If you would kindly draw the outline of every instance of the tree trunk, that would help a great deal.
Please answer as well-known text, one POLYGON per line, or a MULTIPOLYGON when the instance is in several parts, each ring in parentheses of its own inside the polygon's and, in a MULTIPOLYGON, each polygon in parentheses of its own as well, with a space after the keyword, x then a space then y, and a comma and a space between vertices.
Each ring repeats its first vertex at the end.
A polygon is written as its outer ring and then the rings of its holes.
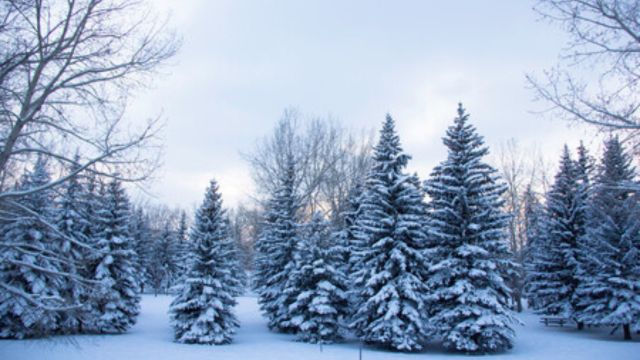
POLYGON ((584 328, 584 323, 580 321, 578 321, 577 324, 577 329, 579 330, 583 330, 584 328))
POLYGON ((623 326, 624 336, 624 340, 631 340, 631 335, 630 324, 624 324, 623 326))

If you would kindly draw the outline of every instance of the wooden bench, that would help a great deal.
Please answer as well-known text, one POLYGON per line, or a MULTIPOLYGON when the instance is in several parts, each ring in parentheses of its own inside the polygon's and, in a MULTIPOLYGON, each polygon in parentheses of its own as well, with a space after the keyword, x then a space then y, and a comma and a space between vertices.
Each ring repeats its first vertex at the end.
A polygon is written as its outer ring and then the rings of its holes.
POLYGON ((544 324, 546 326, 558 326, 563 327, 565 324, 569 324, 573 322, 573 320, 567 318, 561 317, 544 316, 540 318, 540 322, 544 324))

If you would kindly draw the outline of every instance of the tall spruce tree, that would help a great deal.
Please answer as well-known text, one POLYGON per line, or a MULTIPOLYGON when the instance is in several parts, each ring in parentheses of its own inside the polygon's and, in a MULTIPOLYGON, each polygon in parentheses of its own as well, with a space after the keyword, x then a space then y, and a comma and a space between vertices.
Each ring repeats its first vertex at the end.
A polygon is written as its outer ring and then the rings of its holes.
POLYGON ((263 312, 269 319, 268 325, 270 329, 284 332, 295 332, 296 326, 290 323, 291 318, 289 308, 295 300, 295 295, 284 291, 285 286, 296 266, 294 259, 294 253, 296 245, 299 240, 298 231, 299 224, 298 219, 299 200, 295 193, 295 162, 292 155, 287 158, 287 165, 280 177, 280 185, 266 207, 265 223, 257 244, 256 283, 259 296, 258 301, 263 312))
MULTIPOLYGON (((544 238, 544 243, 539 245, 539 251, 535 261, 529 285, 530 291, 536 299, 536 309, 538 313, 549 316, 559 316, 576 319, 576 314, 578 302, 575 292, 580 283, 581 243, 584 235, 584 208, 585 204, 582 192, 581 175, 571 157, 568 147, 565 146, 561 157, 559 169, 552 187, 547 195, 545 222, 544 227, 546 234, 544 238)), ((582 323, 577 323, 580 328, 582 323)))
POLYGON ((174 285, 178 269, 177 261, 178 249, 178 242, 170 223, 165 223, 164 227, 155 241, 151 250, 152 256, 149 262, 149 280, 150 284, 154 289, 154 294, 163 293, 167 293, 169 288, 174 285))
MULTIPOLYGON (((360 232, 357 224, 357 220, 360 213, 360 205, 363 194, 363 183, 356 183, 348 192, 345 209, 340 215, 341 223, 338 229, 334 230, 332 237, 336 246, 336 250, 340 255, 342 263, 338 265, 341 271, 345 274, 347 281, 347 287, 351 293, 355 290, 352 285, 353 279, 352 275, 356 273, 356 270, 359 265, 359 254, 356 253, 360 246, 358 245, 359 237, 356 235, 360 232)), ((356 305, 352 303, 353 296, 347 296, 352 308, 356 305)))
MULTIPOLYGON (((349 292, 354 292, 353 277, 359 264, 360 257, 357 251, 360 247, 358 243, 360 237, 358 236, 359 230, 357 222, 360 212, 360 205, 363 194, 363 183, 356 183, 348 192, 345 209, 340 215, 341 222, 338 228, 333 231, 332 236, 334 243, 342 261, 342 263, 338 265, 340 269, 345 275, 349 292)), ((354 297, 348 296, 350 304, 350 308, 354 307, 353 301, 354 297)))
POLYGON ((216 180, 212 180, 206 192, 204 200, 197 212, 191 235, 191 265, 186 277, 170 307, 170 314, 176 341, 181 343, 222 344, 230 343, 239 323, 233 311, 236 301, 232 293, 237 279, 234 273, 234 254, 230 253, 229 238, 225 222, 225 212, 222 206, 222 200, 216 180))
POLYGON ((100 206, 96 211, 95 245, 97 249, 93 263, 93 279, 97 284, 91 295, 90 305, 91 331, 101 333, 121 333, 126 331, 135 324, 140 310, 140 298, 138 280, 136 273, 136 255, 129 227, 130 215, 130 206, 128 197, 119 180, 115 178, 108 183, 102 185, 99 194, 100 200, 100 206))
POLYGON ((585 188, 587 194, 591 189, 593 174, 595 166, 594 160, 589 153, 587 148, 581 140, 577 150, 576 168, 579 186, 585 188))
POLYGON ((190 255, 191 251, 190 246, 191 245, 188 239, 188 233, 187 216, 185 211, 181 211, 180 218, 176 232, 176 237, 178 242, 177 257, 178 274, 177 279, 180 284, 187 273, 190 268, 190 255))
POLYGON ((640 321, 640 200, 637 190, 636 173, 631 164, 631 159, 617 138, 613 137, 606 141, 604 153, 601 162, 590 210, 590 224, 585 254, 586 261, 580 284, 576 292, 581 310, 580 315, 581 320, 588 324, 622 326, 625 340, 631 339, 631 327, 640 321))
POLYGON ((501 196, 506 189, 493 168, 482 161, 488 152, 483 139, 468 121, 469 117, 460 103, 458 114, 443 140, 448 150, 448 158, 435 168, 425 183, 425 189, 430 198, 429 213, 430 246, 427 253, 432 263, 426 284, 429 289, 428 300, 433 330, 442 337, 446 348, 465 352, 482 353, 502 351, 513 346, 515 335, 513 327, 517 321, 509 308, 510 290, 506 283, 507 276, 515 266, 511 260, 505 230, 509 219, 502 209, 503 201, 501 196))
POLYGON ((359 247, 357 244, 359 240, 358 232, 359 234, 358 218, 361 212, 360 207, 363 195, 363 184, 357 183, 349 192, 347 199, 347 203, 345 211, 341 215, 342 223, 341 227, 334 236, 339 245, 341 245, 343 253, 344 269, 345 274, 354 274, 359 262, 359 256, 355 252, 359 247))
POLYGON ((80 213, 82 220, 80 227, 79 225, 80 236, 88 246, 81 249, 82 253, 82 266, 78 268, 79 274, 82 279, 91 280, 87 285, 85 293, 82 294, 82 303, 83 303, 81 320, 79 332, 86 332, 95 331, 94 326, 95 302, 93 302, 93 290, 95 286, 94 282, 96 262, 100 257, 97 243, 100 225, 97 214, 103 205, 103 199, 99 194, 100 182, 93 171, 89 171, 81 174, 78 180, 81 184, 80 188, 80 193, 77 198, 78 202, 75 207, 80 213))
MULTIPOLYGON (((581 141, 577 149, 577 157, 575 164, 577 186, 575 199, 576 203, 575 208, 575 214, 576 234, 578 240, 576 258, 577 264, 575 270, 576 274, 576 278, 580 279, 584 278, 584 274, 590 246, 588 244, 591 240, 588 233, 590 198, 592 190, 592 181, 594 165, 594 160, 589 154, 587 149, 581 141)), ((574 290, 572 302, 574 310, 574 316, 579 330, 584 329, 584 323, 581 319, 580 315, 584 309, 579 294, 574 290)), ((579 280, 578 287, 583 280, 579 280)))
POLYGON ((523 196, 524 208, 524 220, 527 254, 526 259, 530 260, 533 258, 536 251, 536 247, 539 242, 543 241, 544 233, 543 225, 544 221, 544 207, 535 191, 531 187, 530 183, 527 187, 523 196))
MULTIPOLYGON (((272 248, 271 244, 272 238, 271 230, 277 218, 274 210, 275 204, 275 195, 266 202, 261 227, 254 245, 255 250, 254 263, 254 270, 252 276, 251 283, 253 288, 259 295, 259 304, 262 297, 266 304, 267 301, 266 294, 260 295, 262 291, 266 290, 267 281, 271 276, 274 271, 271 261, 272 260, 268 255, 272 248)), ((264 309, 263 312, 268 316, 264 309)))
POLYGON ((321 214, 315 213, 305 230, 296 250, 296 258, 297 268, 290 278, 292 287, 287 287, 284 291, 292 291, 296 296, 295 300, 290 307, 292 324, 297 327, 296 333, 299 339, 306 342, 326 344, 341 340, 344 335, 343 325, 349 310, 347 291, 347 281, 342 266, 342 252, 341 247, 330 234, 329 226, 321 214))
MULTIPOLYGON (((70 275, 65 277, 61 290, 61 295, 68 304, 70 309, 61 314, 60 327, 60 332, 67 333, 76 333, 81 331, 84 317, 83 304, 88 295, 88 285, 83 277, 86 276, 86 261, 85 256, 87 251, 91 251, 89 240, 86 236, 85 231, 90 225, 89 220, 82 215, 85 204, 82 199, 85 191, 81 176, 77 175, 71 177, 63 186, 61 193, 58 199, 55 221, 58 231, 56 239, 60 244, 60 256, 63 260, 60 267, 70 275)), ((77 166, 73 166, 68 170, 72 173, 77 171, 77 166)))
POLYGON ((149 223, 149 219, 142 206, 136 206, 132 211, 130 219, 130 231, 134 249, 137 255, 136 260, 134 264, 136 269, 136 278, 140 288, 140 292, 144 294, 146 284, 152 283, 150 274, 151 264, 153 260, 153 253, 154 245, 151 228, 149 223))
POLYGON ((234 297, 243 295, 248 281, 247 275, 244 269, 240 247, 240 239, 236 237, 232 234, 232 223, 228 213, 225 219, 225 226, 228 228, 227 233, 229 237, 228 241, 225 243, 227 247, 226 251, 228 251, 230 255, 235 261, 232 262, 234 275, 235 273, 234 282, 234 286, 231 292, 234 297))
MULTIPOLYGON (((9 208, 13 217, 4 230, 3 236, 2 257, 0 264, 0 283, 2 287, 0 294, 0 338, 14 338, 37 337, 49 335, 58 330, 61 310, 67 307, 63 295, 65 280, 72 274, 64 273, 59 261, 59 246, 54 240, 56 236, 50 226, 54 221, 52 205, 54 197, 51 190, 43 190, 30 193, 17 199, 9 208)), ((22 177, 18 190, 26 191, 44 186, 50 182, 49 174, 43 158, 38 158, 33 169, 22 177)))
POLYGON ((410 157, 403 153, 393 120, 388 114, 379 135, 380 139, 374 150, 372 169, 366 180, 365 191, 360 208, 362 213, 358 217, 358 265, 354 278, 355 312, 351 326, 359 338, 367 343, 380 345, 403 351, 420 350, 426 335, 427 313, 424 301, 426 273, 428 266, 423 254, 425 239, 422 225, 425 212, 422 193, 416 176, 407 175, 404 170, 410 157))
POLYGON ((538 309, 535 292, 530 288, 530 284, 536 282, 535 265, 538 258, 543 255, 545 241, 544 237, 546 233, 544 229, 544 215, 545 217, 544 207, 537 195, 533 190, 531 185, 529 184, 523 196, 524 206, 524 221, 526 241, 525 248, 525 254, 524 258, 525 262, 526 277, 525 282, 525 292, 529 306, 534 309, 538 309))

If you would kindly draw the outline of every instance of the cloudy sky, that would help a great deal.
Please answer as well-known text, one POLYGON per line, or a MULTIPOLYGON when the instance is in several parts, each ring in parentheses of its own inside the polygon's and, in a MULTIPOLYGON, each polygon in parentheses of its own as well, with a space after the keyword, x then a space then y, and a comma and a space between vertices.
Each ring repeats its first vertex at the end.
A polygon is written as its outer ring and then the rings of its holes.
POLYGON ((565 122, 535 113, 545 106, 533 100, 533 93, 526 88, 525 73, 538 73, 556 63, 567 38, 560 29, 538 19, 531 1, 496 0, 490 1, 356 1, 298 0, 281 1, 157 0, 151 2, 158 12, 171 15, 171 24, 182 37, 184 44, 172 67, 165 68, 151 89, 137 96, 129 109, 132 117, 147 117, 161 112, 166 120, 164 166, 149 189, 155 200, 173 206, 191 208, 199 202, 210 177, 218 179, 227 205, 233 205, 246 199, 252 188, 248 167, 239 153, 250 151, 258 139, 269 133, 285 108, 294 106, 306 114, 331 115, 352 129, 378 128, 388 111, 395 118, 404 149, 414 157, 410 168, 423 177, 446 155, 440 138, 454 117, 457 102, 462 101, 471 114, 472 121, 493 149, 513 137, 526 149, 538 148, 550 158, 556 158, 564 142, 575 145, 584 130, 568 127, 565 122))

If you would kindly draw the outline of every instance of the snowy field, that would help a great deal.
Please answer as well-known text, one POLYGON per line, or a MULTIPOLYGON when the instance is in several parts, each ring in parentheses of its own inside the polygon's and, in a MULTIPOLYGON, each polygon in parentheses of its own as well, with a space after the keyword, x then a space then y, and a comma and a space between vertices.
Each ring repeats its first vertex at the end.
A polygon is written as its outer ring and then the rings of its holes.
MULTIPOLYGON (((131 331, 123 335, 59 337, 41 340, 0 340, 0 360, 36 359, 41 360, 62 360, 85 359, 93 360, 138 359, 163 360, 167 359, 186 360, 194 359, 219 360, 269 359, 284 360, 347 359, 354 360, 358 359, 359 343, 355 340, 344 343, 324 346, 321 351, 320 346, 296 342, 293 336, 270 333, 267 329, 265 320, 261 317, 255 297, 241 297, 237 311, 242 324, 232 344, 223 346, 187 345, 173 343, 167 312, 171 297, 144 295, 142 303, 142 312, 137 324, 131 331)), ((487 357, 501 359, 523 359, 566 360, 609 359, 615 360, 640 359, 640 341, 623 342, 619 333, 613 336, 605 329, 578 332, 572 328, 544 328, 532 314, 522 314, 521 319, 527 324, 519 329, 515 348, 509 352, 487 357)), ((384 359, 471 359, 477 357, 448 353, 433 344, 420 353, 398 353, 367 347, 363 349, 363 360, 384 359)))

